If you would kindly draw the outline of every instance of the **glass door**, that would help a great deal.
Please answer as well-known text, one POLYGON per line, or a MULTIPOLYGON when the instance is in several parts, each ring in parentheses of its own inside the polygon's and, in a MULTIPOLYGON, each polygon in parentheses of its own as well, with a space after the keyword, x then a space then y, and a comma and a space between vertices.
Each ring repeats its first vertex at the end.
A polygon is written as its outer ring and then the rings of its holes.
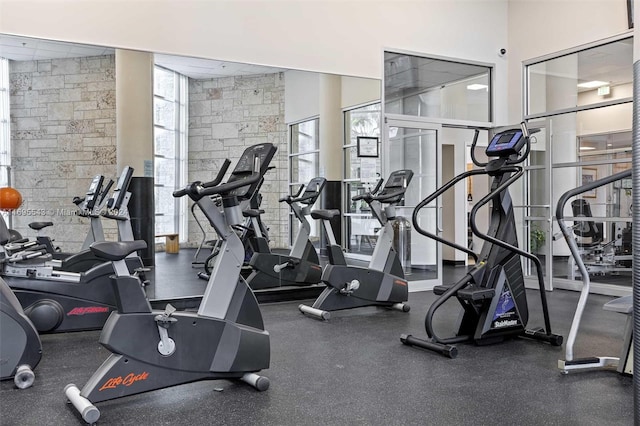
MULTIPOLYGON (((410 262, 410 266, 408 278, 410 282, 410 291, 428 290, 442 283, 442 254, 439 245, 436 241, 421 234, 417 231, 412 219, 416 205, 439 187, 441 183, 441 161, 442 151, 440 139, 441 125, 415 121, 395 120, 387 120, 385 127, 387 154, 385 160, 384 176, 385 178, 393 171, 401 169, 409 169, 413 171, 413 178, 406 191, 404 202, 396 208, 397 217, 401 217, 407 220, 411 226, 409 251, 405 254, 401 253, 401 261, 410 262)), ((417 225, 426 231, 438 235, 442 234, 442 217, 441 200, 437 199, 421 209, 417 215, 417 225)))
MULTIPOLYGON (((465 143, 452 129, 487 129, 492 127, 493 65, 456 58, 447 58, 423 53, 398 50, 384 50, 383 55, 382 109, 385 124, 382 147, 384 176, 397 168, 408 168, 414 170, 414 177, 407 193, 404 207, 399 209, 401 214, 408 218, 412 217, 414 207, 440 186, 443 170, 447 179, 465 171, 464 149, 465 143)), ((446 192, 442 197, 421 209, 417 215, 418 225, 428 232, 464 245, 467 239, 466 228, 467 221, 464 188, 460 187, 446 192)), ((412 270, 410 291, 427 290, 442 282, 442 265, 443 257, 458 263, 458 253, 417 232, 414 227, 411 233, 411 254, 412 270)))

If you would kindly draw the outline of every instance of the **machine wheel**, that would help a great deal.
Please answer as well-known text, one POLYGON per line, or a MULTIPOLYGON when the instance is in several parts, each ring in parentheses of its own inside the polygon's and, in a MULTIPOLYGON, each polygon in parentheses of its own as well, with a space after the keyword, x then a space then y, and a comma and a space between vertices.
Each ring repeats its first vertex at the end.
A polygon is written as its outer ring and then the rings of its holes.
POLYGON ((26 365, 22 365, 17 368, 16 373, 14 377, 14 382, 17 388, 24 389, 28 388, 32 386, 35 380, 35 373, 26 365))
POLYGON ((64 311, 61 305, 57 301, 49 299, 44 299, 38 301, 27 307, 24 311, 36 328, 38 332, 48 332, 54 330, 60 325, 64 318, 64 311))

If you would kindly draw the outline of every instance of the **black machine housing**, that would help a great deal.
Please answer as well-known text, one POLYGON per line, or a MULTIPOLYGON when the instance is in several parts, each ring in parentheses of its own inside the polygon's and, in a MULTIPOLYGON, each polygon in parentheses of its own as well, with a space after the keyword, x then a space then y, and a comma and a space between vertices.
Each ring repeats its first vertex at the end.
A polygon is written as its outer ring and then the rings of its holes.
POLYGON ((527 157, 530 149, 528 130, 523 122, 521 129, 509 130, 495 134, 485 151, 490 160, 487 164, 479 162, 473 155, 479 132, 476 132, 471 150, 474 163, 481 168, 465 172, 455 177, 416 206, 413 216, 414 227, 420 233, 471 255, 475 260, 475 264, 460 281, 451 284, 436 286, 433 291, 440 296, 431 306, 425 319, 425 326, 429 339, 425 340, 402 334, 401 341, 405 344, 430 349, 452 358, 457 356, 457 349, 452 343, 471 341, 479 345, 489 344, 520 336, 530 337, 557 345, 562 344, 562 337, 551 333, 541 264, 538 258, 518 248, 518 242, 512 201, 508 189, 523 173, 523 167, 515 166, 527 157), (485 241, 479 255, 466 248, 428 232, 419 226, 417 219, 419 210, 431 202, 458 182, 471 176, 486 174, 493 178, 490 192, 471 209, 470 223, 473 233, 485 241), (521 257, 526 257, 532 260, 536 265, 545 324, 545 329, 527 330, 529 316, 521 257), (433 327, 433 318, 436 310, 453 296, 460 303, 462 310, 456 327, 457 331, 453 337, 444 338, 437 335, 433 327), (491 202, 490 225, 486 234, 479 231, 475 221, 477 210, 491 202))
POLYGON ((301 186, 297 194, 281 198, 279 202, 286 202, 291 208, 295 216, 300 222, 300 227, 292 248, 288 255, 275 254, 269 251, 255 252, 248 265, 253 269, 251 273, 247 278, 247 282, 253 290, 268 288, 288 286, 306 286, 319 283, 322 275, 322 268, 315 248, 309 240, 310 226, 306 218, 310 213, 310 207, 315 204, 325 185, 327 179, 320 177, 315 177, 305 186, 301 186))

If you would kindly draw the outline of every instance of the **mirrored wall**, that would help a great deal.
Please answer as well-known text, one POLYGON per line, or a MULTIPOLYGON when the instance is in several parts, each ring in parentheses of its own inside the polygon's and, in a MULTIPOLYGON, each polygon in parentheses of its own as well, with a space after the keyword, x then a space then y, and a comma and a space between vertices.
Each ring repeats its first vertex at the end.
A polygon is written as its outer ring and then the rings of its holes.
MULTIPOLYGON (((193 216, 185 199, 177 202, 171 195, 172 191, 191 181, 211 180, 224 158, 237 158, 246 146, 267 142, 275 144, 278 149, 261 189, 264 220, 268 227, 271 248, 287 249, 297 227, 286 204, 277 201, 322 172, 319 163, 319 73, 196 58, 157 54, 152 56, 155 63, 153 115, 154 143, 153 173, 155 182, 156 234, 178 233, 183 246, 197 247, 216 236, 198 209, 193 216)), ((13 184, 23 193, 25 210, 43 214, 29 217, 16 216, 15 227, 27 236, 33 233, 27 226, 29 222, 46 219, 49 211, 70 213, 51 219, 57 224, 64 224, 64 229, 53 227, 50 233, 60 245, 72 249, 83 241, 87 224, 76 216, 71 199, 86 192, 91 178, 98 173, 111 178, 117 176, 116 151, 116 84, 115 49, 4 35, 0 35, 0 56, 8 59, 4 62, 1 119, 3 133, 0 154, 12 168, 13 184)), ((343 92, 336 113, 380 100, 380 85, 378 80, 342 77, 343 92)), ((106 232, 109 239, 115 238, 115 226, 106 224, 106 232)), ((317 226, 311 237, 319 246, 319 230, 317 226)), ((340 152, 334 160, 342 161, 340 152)))

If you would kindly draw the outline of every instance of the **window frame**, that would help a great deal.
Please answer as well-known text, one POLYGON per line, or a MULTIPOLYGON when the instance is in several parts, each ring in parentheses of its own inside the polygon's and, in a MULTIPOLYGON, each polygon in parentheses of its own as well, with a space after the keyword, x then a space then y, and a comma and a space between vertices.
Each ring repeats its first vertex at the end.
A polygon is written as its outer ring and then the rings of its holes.
MULTIPOLYGON (((320 163, 319 132, 320 121, 319 116, 313 116, 304 119, 289 123, 287 128, 288 136, 288 184, 289 194, 295 193, 302 184, 306 184, 309 182, 300 182, 298 173, 298 181, 292 182, 292 174, 293 158, 305 155, 314 155, 316 167, 315 176, 320 176, 320 163), (304 123, 316 121, 315 129, 316 149, 303 151, 292 152, 293 140, 294 134, 293 127, 304 123)), ((289 208, 289 244, 292 245, 296 234, 294 231, 295 217, 289 208)), ((312 235, 319 234, 319 229, 317 223, 311 223, 312 235)))
MULTIPOLYGON (((157 70, 172 73, 174 80, 174 93, 172 99, 157 93, 155 83, 153 89, 153 105, 154 151, 153 155, 154 161, 154 170, 156 170, 157 160, 171 158, 157 153, 156 140, 156 130, 160 129, 174 133, 174 173, 173 186, 158 183, 154 181, 154 188, 164 188, 169 187, 174 190, 184 187, 187 181, 188 151, 188 77, 154 63, 154 80, 157 70), (156 110, 156 100, 174 103, 173 126, 171 127, 157 123, 156 110)), ((174 212, 173 231, 166 230, 160 231, 161 234, 168 233, 178 233, 180 242, 185 243, 188 238, 188 209, 186 196, 174 199, 174 212)), ((158 211, 158 203, 155 204, 154 211, 156 217, 165 215, 158 211)), ((155 242, 162 242, 161 239, 155 242)))

